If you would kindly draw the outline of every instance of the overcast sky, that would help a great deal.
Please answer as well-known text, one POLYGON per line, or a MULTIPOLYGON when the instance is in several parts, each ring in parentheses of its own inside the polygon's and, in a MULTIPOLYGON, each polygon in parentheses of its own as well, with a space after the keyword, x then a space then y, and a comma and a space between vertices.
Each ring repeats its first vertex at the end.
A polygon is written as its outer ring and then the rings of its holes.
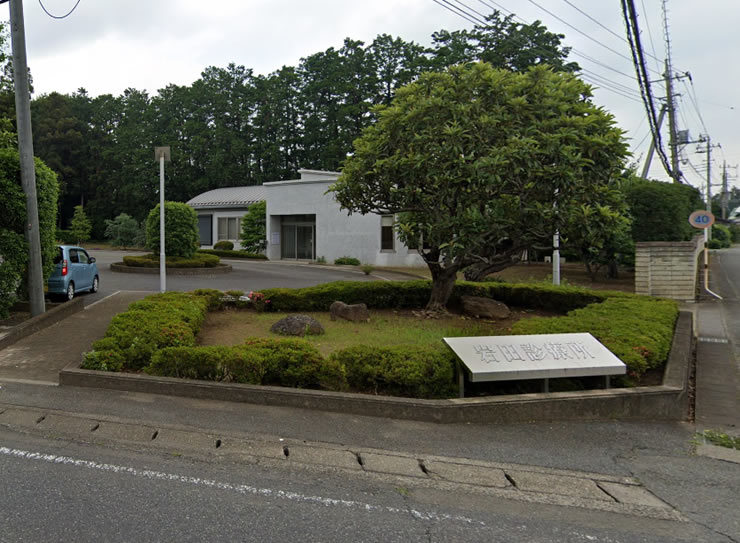
MULTIPOLYGON (((195 81, 206 66, 225 66, 230 62, 243 65, 265 75, 285 65, 296 65, 300 58, 332 47, 340 47, 345 36, 369 42, 378 34, 387 33, 428 45, 433 30, 470 28, 473 24, 431 0, 198 0, 83 0, 68 18, 56 21, 45 14, 37 1, 25 0, 25 11, 28 59, 37 95, 54 91, 70 93, 83 86, 93 96, 105 93, 120 94, 128 86, 153 93, 171 83, 187 85, 195 81)), ((694 107, 688 78, 677 83, 679 130, 689 129, 692 140, 707 132, 722 148, 713 150, 712 178, 719 185, 723 159, 733 166, 740 163, 740 101, 737 96, 740 85, 740 2, 736 0, 667 0, 674 70, 692 74, 698 109, 694 107)), ((636 161, 641 165, 649 142, 648 127, 639 97, 621 17, 621 0, 445 0, 485 14, 497 5, 529 22, 540 20, 552 31, 565 34, 565 43, 578 51, 570 56, 584 68, 584 77, 602 88, 595 91, 595 101, 613 114, 630 139, 636 161), (576 6, 600 23, 586 17, 576 6)), ((643 43, 648 53, 662 60, 666 53, 660 0, 637 0, 643 43)), ((682 169, 691 185, 705 184, 706 154, 696 154, 696 143, 684 148, 682 169)), ((77 0, 42 0, 48 12, 61 16, 70 10, 77 0)), ((666 179, 656 157, 649 176, 666 179)), ((650 60, 655 80, 663 73, 662 61, 650 60)), ((657 97, 666 95, 661 83, 652 87, 657 97)), ((8 18, 7 3, 0 8, 3 18, 8 18)))

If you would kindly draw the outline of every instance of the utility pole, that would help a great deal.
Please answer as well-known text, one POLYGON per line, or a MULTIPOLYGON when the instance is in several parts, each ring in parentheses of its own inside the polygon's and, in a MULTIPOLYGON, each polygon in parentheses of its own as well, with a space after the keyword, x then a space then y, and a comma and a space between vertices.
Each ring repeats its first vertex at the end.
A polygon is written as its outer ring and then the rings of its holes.
MULTIPOLYGON (((651 164, 656 144, 654 136, 651 140, 649 148, 647 154, 645 163, 642 172, 641 177, 646 180, 651 164)), ((657 122, 657 126, 656 130, 660 131, 665 115, 667 108, 665 104, 662 104, 659 114, 657 122)))
POLYGON ((21 177, 21 181, 26 198, 27 220, 25 235, 29 248, 28 273, 28 286, 31 315, 34 316, 45 313, 40 236, 33 148, 30 106, 30 92, 26 54, 24 19, 22 0, 10 0, 10 15, 14 82, 21 177))
POLYGON ((728 180, 726 160, 723 163, 722 188, 721 199, 721 215, 723 220, 727 219, 728 203, 729 199, 728 180))
MULTIPOLYGON (((712 211, 711 175, 711 150, 715 147, 721 147, 721 144, 712 144, 710 135, 706 134, 700 140, 706 145, 706 149, 697 149, 697 152, 705 152, 706 154, 707 165, 706 184, 706 210, 711 213, 712 211)), ((708 239, 711 239, 711 228, 707 229, 708 239)))
POLYGON ((669 124, 669 143, 671 158, 671 163, 672 177, 675 183, 681 183, 681 174, 679 168, 678 143, 677 139, 676 116, 676 110, 674 98, 673 83, 673 76, 671 67, 668 57, 665 61, 665 71, 664 75, 666 90, 667 109, 669 124))

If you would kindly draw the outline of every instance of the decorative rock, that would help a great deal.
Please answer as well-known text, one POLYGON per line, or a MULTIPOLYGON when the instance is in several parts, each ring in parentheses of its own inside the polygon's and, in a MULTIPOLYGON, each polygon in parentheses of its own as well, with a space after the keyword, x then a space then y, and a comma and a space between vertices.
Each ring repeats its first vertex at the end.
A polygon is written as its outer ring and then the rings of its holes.
POLYGON ((369 322, 370 316, 365 303, 348 305, 340 301, 334 301, 330 307, 330 317, 333 322, 339 317, 352 322, 369 322))
POLYGON ((325 333, 323 326, 315 319, 307 315, 293 315, 284 318, 273 324, 270 330, 281 335, 299 336, 310 335, 319 335, 325 333))
POLYGON ((510 315, 510 309, 504 303, 487 298, 471 296, 462 296, 461 299, 465 313, 479 317, 494 319, 507 319, 510 315))

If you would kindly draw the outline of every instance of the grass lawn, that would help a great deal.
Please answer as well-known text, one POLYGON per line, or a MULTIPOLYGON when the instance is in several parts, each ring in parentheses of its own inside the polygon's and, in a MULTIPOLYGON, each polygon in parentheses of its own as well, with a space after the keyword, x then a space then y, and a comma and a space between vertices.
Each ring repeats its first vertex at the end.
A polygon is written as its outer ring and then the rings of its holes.
MULTIPOLYGON (((404 344, 420 345, 441 344, 442 337, 503 335, 508 334, 513 323, 523 318, 554 314, 540 311, 512 309, 511 317, 496 322, 453 315, 437 319, 432 319, 416 316, 412 311, 370 310, 371 319, 369 323, 355 323, 343 320, 331 321, 329 312, 305 313, 318 320, 327 332, 319 336, 305 336, 304 338, 315 345, 324 356, 328 355, 337 350, 356 345, 385 346, 404 344)), ((249 310, 226 310, 209 313, 198 335, 198 345, 234 345, 242 343, 247 337, 286 337, 270 332, 270 327, 280 319, 293 313, 259 313, 249 310)))

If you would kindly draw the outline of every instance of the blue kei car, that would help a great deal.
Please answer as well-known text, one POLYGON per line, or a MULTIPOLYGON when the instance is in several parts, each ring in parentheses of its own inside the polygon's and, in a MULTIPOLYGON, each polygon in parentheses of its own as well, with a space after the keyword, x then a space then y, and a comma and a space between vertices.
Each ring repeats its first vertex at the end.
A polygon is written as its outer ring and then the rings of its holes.
POLYGON ((48 280, 48 292, 50 296, 60 297, 71 301, 77 292, 97 292, 99 287, 99 277, 95 258, 89 256, 85 249, 77 246, 62 245, 57 247, 57 253, 54 259, 55 268, 48 280))

